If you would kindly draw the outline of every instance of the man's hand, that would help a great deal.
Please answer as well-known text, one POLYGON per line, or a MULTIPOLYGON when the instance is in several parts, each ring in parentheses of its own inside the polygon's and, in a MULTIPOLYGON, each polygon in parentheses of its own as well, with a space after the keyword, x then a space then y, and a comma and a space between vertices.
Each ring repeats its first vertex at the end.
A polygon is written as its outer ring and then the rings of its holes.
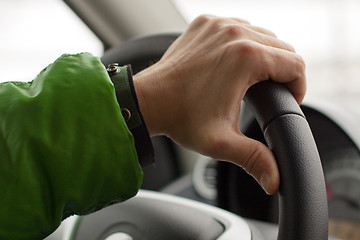
POLYGON ((220 18, 208 15, 204 15, 197 18, 189 27, 185 33, 174 42, 159 62, 141 72, 134 77, 134 82, 141 110, 149 131, 151 135, 164 134, 183 146, 213 158, 232 162, 242 167, 257 180, 267 193, 272 194, 278 190, 279 184, 279 173, 275 159, 271 151, 263 144, 247 137, 242 134, 239 129, 240 104, 248 88, 259 81, 272 80, 286 84, 298 102, 302 101, 306 90, 304 61, 289 44, 280 40, 270 31, 250 25, 247 21, 233 18, 220 18))

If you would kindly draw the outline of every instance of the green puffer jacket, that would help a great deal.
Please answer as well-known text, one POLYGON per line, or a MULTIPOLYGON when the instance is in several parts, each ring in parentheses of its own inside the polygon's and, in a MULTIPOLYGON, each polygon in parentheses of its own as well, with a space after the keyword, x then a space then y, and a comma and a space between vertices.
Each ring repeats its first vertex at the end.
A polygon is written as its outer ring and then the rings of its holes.
POLYGON ((9 239, 13 240, 42 239, 56 229, 63 219, 73 214, 87 214, 114 203, 126 200, 136 194, 142 181, 142 172, 138 160, 133 137, 126 125, 117 102, 113 85, 105 68, 98 59, 87 53, 73 55, 64 55, 46 68, 31 83, 11 82, 0 84, 0 240, 9 239))

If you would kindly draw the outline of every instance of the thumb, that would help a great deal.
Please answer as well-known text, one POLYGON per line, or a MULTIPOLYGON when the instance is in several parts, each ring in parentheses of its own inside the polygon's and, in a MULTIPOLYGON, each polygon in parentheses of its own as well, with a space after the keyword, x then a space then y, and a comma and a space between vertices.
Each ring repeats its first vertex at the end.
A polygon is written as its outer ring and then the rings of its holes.
POLYGON ((245 169, 246 172, 255 178, 255 179, 268 194, 272 194, 276 193, 279 187, 280 180, 278 167, 274 156, 270 149, 260 142, 249 138, 242 134, 230 130, 230 133, 222 134, 223 139, 218 139, 217 150, 216 158, 232 162, 245 169))

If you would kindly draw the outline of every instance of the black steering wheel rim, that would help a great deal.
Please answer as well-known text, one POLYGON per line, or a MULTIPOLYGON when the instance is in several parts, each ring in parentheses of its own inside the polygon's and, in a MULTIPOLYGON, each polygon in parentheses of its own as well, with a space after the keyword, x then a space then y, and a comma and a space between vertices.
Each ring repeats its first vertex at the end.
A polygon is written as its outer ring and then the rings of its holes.
POLYGON ((263 132, 266 142, 276 157, 280 172, 281 182, 279 193, 279 228, 278 239, 328 239, 328 214, 325 181, 320 159, 312 133, 304 115, 293 97, 287 88, 283 85, 270 81, 266 81, 257 84, 249 89, 244 99, 251 109, 255 116, 263 132))
MULTIPOLYGON (((265 81, 250 88, 244 100, 249 105, 261 127, 268 145, 277 158, 281 179, 281 184, 279 192, 279 229, 278 240, 328 239, 328 215, 325 183, 321 163, 310 128, 302 112, 294 99, 286 87, 271 81, 265 81)), ((132 64, 135 73, 151 65, 159 59, 170 45, 180 35, 178 33, 149 36, 133 40, 125 43, 113 50, 106 52, 102 60, 105 65, 115 62, 121 64, 132 64)))

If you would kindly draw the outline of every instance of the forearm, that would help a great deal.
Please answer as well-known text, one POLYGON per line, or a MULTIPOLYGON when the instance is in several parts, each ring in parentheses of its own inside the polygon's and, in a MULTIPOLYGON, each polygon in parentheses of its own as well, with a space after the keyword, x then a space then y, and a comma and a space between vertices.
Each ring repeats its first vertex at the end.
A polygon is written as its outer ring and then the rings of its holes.
POLYGON ((32 83, 4 83, 0 85, 0 146, 1 152, 0 187, 2 194, 0 201, 0 239, 40 239, 53 231, 60 223, 63 218, 73 214, 86 214, 97 210, 107 205, 124 200, 136 194, 141 183, 142 173, 138 161, 133 138, 125 123, 115 96, 115 91, 107 72, 98 59, 86 54, 72 56, 64 56, 41 72, 32 83))

